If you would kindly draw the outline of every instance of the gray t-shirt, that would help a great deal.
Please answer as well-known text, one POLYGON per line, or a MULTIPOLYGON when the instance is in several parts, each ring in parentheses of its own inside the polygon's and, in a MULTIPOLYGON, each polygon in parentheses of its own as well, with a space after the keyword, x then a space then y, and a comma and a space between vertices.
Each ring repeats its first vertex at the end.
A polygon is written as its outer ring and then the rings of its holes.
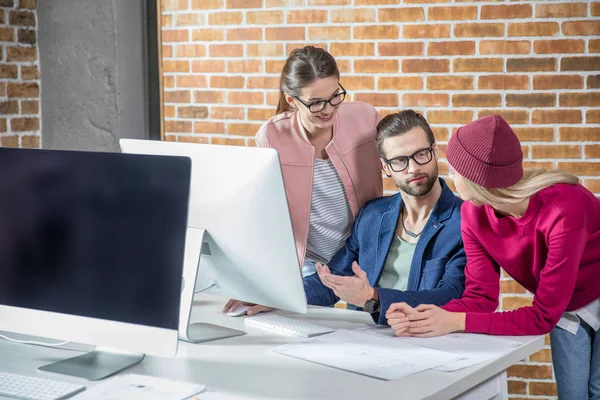
POLYGON ((303 268, 303 276, 315 274, 315 262, 326 264, 344 244, 350 234, 354 218, 341 179, 338 174, 330 159, 315 159, 309 228, 306 253, 303 268))
POLYGON ((379 287, 400 290, 406 290, 407 288, 409 275, 416 244, 408 243, 395 234, 388 253, 382 274, 379 281, 379 287))

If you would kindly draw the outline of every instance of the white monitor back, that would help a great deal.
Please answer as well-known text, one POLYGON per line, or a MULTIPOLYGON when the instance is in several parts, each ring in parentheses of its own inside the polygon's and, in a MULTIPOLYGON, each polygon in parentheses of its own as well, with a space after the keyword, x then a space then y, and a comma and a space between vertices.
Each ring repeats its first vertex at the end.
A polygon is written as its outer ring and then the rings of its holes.
MULTIPOLYGON (((203 293, 218 294, 245 301, 301 313, 308 311, 300 267, 298 261, 278 153, 273 149, 126 139, 120 139, 120 147, 124 153, 155 154, 191 157, 192 169, 188 221, 188 227, 205 229, 204 240, 208 245, 209 254, 201 255, 195 288, 204 288, 214 281, 218 285, 208 289, 203 293)), ((189 251, 197 252, 199 245, 190 246, 187 240, 186 249, 186 259, 194 259, 195 255, 189 251)))

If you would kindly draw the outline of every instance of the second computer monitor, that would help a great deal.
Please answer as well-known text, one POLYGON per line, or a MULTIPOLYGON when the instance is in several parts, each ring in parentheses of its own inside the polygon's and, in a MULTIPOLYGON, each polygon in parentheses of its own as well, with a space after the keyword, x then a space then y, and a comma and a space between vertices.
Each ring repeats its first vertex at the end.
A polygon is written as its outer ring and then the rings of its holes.
POLYGON ((197 291, 206 288, 205 293, 218 294, 245 301, 301 313, 307 312, 307 304, 294 239, 278 154, 273 149, 122 139, 120 145, 123 152, 129 153, 169 155, 190 157, 192 161, 192 172, 188 221, 188 237, 186 241, 186 258, 194 260, 194 253, 201 247, 189 239, 195 229, 206 230, 196 286, 197 291))

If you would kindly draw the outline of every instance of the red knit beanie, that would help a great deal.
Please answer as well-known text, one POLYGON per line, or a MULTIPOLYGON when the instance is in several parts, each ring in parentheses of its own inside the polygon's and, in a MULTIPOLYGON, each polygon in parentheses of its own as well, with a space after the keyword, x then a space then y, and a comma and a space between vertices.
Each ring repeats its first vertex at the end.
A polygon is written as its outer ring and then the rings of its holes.
POLYGON ((456 172, 470 181, 485 188, 503 188, 508 187, 519 182, 523 175, 523 155, 519 139, 507 123, 501 116, 494 114, 474 121, 460 128, 451 137, 446 149, 446 157, 450 165, 456 172))

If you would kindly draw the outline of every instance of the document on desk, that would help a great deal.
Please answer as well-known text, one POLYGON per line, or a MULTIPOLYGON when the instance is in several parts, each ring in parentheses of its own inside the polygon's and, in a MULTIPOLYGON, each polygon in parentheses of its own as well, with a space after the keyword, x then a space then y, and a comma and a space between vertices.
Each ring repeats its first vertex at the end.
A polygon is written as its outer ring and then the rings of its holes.
MULTIPOLYGON (((442 336, 427 338, 405 337, 398 337, 394 339, 405 343, 455 354, 461 358, 446 364, 435 367, 435 369, 443 371, 453 371, 467 367, 486 361, 497 358, 509 352, 515 347, 519 347, 521 343, 516 341, 496 336, 467 333, 455 333, 442 336)), ((356 332, 367 333, 387 337, 394 336, 392 329, 388 327, 374 326, 368 326, 363 328, 358 328, 356 332)))
POLYGON ((385 380, 399 379, 409 375, 445 364, 458 359, 458 355, 424 347, 417 346, 392 339, 342 329, 329 334, 274 348, 273 351, 285 355, 340 369, 385 380))
POLYGON ((181 400, 188 399, 204 390, 204 385, 192 383, 140 375, 134 374, 128 374, 111 378, 100 384, 92 387, 75 397, 76 400, 121 400, 125 399, 148 400, 181 400))

